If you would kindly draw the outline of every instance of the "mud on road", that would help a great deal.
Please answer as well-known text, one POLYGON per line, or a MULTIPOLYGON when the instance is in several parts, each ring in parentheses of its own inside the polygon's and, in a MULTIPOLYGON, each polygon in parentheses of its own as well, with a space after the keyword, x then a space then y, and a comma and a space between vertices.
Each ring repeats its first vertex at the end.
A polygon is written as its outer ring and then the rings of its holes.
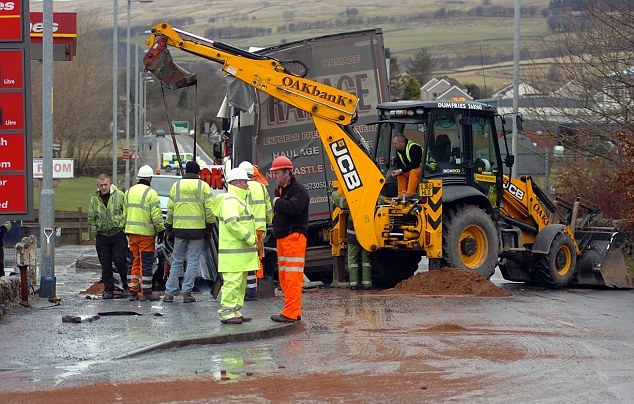
POLYGON ((0 372, 0 399, 4 402, 182 402, 186 401, 213 402, 398 402, 409 400, 434 402, 463 401, 488 403, 521 401, 546 403, 577 402, 630 402, 634 392, 634 316, 632 291, 570 289, 552 290, 496 281, 511 297, 433 296, 382 291, 317 290, 304 295, 304 332, 280 338, 219 346, 199 346, 155 352, 129 359, 110 359, 84 366, 70 363, 55 368, 54 376, 41 369, 25 369, 20 372, 0 372))

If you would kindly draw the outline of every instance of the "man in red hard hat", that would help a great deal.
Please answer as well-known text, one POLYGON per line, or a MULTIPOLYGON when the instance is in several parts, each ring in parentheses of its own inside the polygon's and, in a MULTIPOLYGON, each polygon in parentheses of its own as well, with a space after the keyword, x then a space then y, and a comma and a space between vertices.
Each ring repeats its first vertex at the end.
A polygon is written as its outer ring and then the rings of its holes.
POLYGON ((285 296, 285 302, 284 307, 280 314, 271 316, 272 320, 278 322, 295 322, 301 319, 301 297, 303 284, 308 228, 309 197, 306 188, 296 180, 293 174, 293 164, 287 157, 281 156, 274 159, 270 169, 273 173, 278 185, 273 201, 273 210, 274 214, 272 222, 273 233, 277 241, 278 267, 280 285, 285 296))

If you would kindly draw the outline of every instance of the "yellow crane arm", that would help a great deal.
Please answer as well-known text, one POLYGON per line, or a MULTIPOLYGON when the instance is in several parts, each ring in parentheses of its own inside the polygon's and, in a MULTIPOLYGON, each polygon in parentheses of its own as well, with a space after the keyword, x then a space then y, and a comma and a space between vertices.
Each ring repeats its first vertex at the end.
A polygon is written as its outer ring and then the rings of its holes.
MULTIPOLYGON (((357 140, 346 131, 354 131, 349 126, 355 118, 358 98, 354 95, 330 86, 295 75, 287 71, 282 62, 269 57, 248 52, 217 41, 210 40, 172 27, 164 22, 154 26, 147 44, 150 48, 145 58, 146 70, 150 70, 163 82, 160 71, 172 74, 176 67, 170 69, 163 66, 148 68, 164 54, 168 45, 221 64, 224 71, 256 89, 309 113, 312 117, 333 169, 349 204, 350 212, 355 224, 358 241, 367 250, 372 251, 379 247, 374 227, 375 223, 374 214, 376 203, 385 180, 377 165, 367 152, 361 140, 357 140)), ((168 63, 174 65, 170 58, 168 63)))

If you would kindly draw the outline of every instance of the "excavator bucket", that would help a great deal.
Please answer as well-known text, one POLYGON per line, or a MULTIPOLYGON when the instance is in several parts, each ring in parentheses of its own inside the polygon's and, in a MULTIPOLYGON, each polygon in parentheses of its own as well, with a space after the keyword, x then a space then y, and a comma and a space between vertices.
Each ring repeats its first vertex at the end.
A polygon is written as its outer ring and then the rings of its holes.
POLYGON ((197 81, 196 74, 189 72, 175 64, 167 45, 167 39, 159 36, 154 45, 148 51, 144 57, 144 62, 145 70, 155 75, 161 82, 165 86, 170 89, 180 89, 195 84, 197 81))
POLYGON ((629 273, 626 267, 622 250, 625 240, 624 234, 614 231, 589 229, 589 230, 576 231, 575 235, 579 243, 581 254, 577 262, 577 272, 575 280, 571 283, 583 286, 603 286, 611 288, 616 288, 633 289, 633 283, 632 274, 629 273))

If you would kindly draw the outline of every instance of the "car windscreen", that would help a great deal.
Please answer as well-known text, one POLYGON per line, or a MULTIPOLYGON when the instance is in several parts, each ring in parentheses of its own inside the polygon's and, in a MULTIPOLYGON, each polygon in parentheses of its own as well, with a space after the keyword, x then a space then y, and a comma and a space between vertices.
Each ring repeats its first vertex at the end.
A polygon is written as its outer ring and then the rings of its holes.
POLYGON ((157 191, 158 195, 163 196, 169 196, 170 191, 173 184, 181 178, 175 176, 173 177, 154 177, 151 183, 151 187, 157 191))

